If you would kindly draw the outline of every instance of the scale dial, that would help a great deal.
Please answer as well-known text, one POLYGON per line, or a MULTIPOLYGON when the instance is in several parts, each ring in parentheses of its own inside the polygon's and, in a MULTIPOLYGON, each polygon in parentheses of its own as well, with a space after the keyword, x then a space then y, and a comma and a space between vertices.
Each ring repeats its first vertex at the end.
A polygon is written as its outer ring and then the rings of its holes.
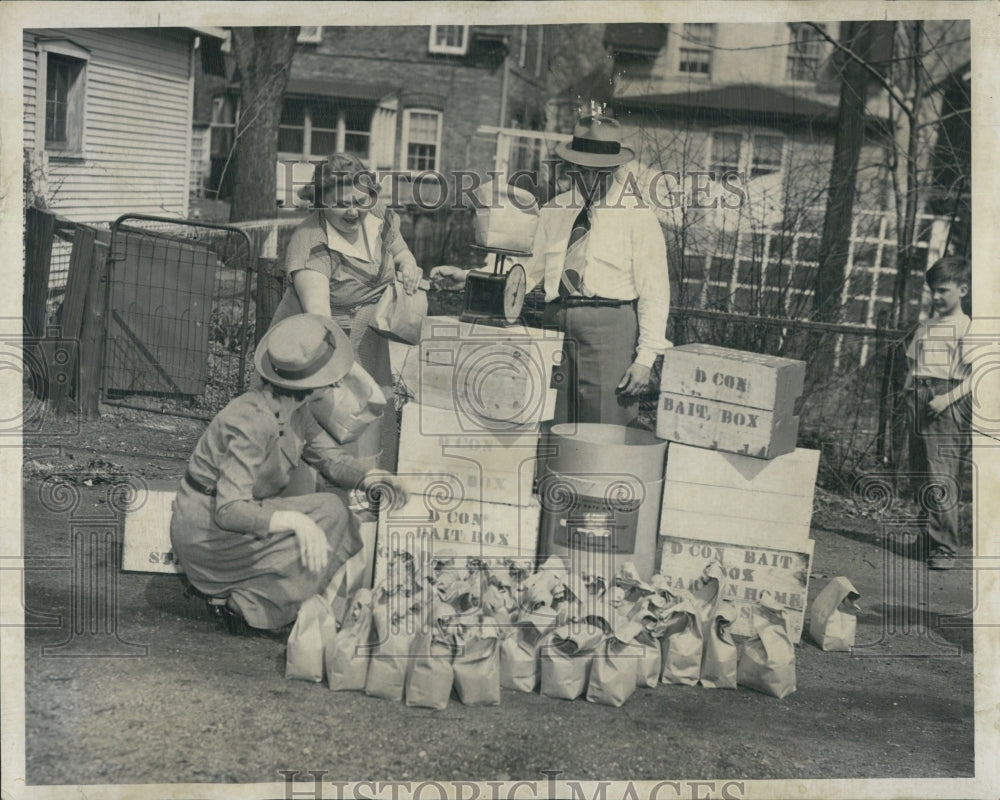
POLYGON ((519 264, 515 264, 510 268, 505 277, 503 292, 503 313, 507 322, 513 324, 520 317, 526 294, 526 276, 524 268, 519 264))

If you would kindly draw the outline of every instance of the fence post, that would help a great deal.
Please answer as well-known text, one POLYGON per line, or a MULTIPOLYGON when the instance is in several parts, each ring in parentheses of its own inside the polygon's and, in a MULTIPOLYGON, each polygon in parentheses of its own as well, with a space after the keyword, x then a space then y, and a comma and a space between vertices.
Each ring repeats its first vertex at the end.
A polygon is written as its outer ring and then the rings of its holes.
MULTIPOLYGON (((76 225, 74 231, 74 239, 71 253, 65 294, 61 312, 60 324, 61 332, 60 337, 65 344, 80 340, 85 305, 95 254, 95 230, 83 225, 76 225)), ((51 386, 49 398, 54 412, 58 415, 65 413, 64 405, 71 388, 71 379, 64 382, 57 382, 51 386)), ((72 363, 67 366, 71 377, 76 365, 72 363)), ((75 386, 78 404, 80 399, 80 385, 75 386)), ((79 347, 75 351, 79 362, 79 347)))
POLYGON ((25 272, 23 302, 23 325, 28 336, 43 337, 45 330, 46 308, 51 257, 56 219, 53 213, 32 207, 26 210, 25 235, 25 272))
POLYGON ((884 466, 887 464, 885 443, 887 423, 889 414, 887 406, 889 395, 889 388, 891 368, 891 359, 887 357, 887 350, 885 346, 886 330, 888 315, 885 309, 878 311, 876 326, 876 362, 885 357, 879 389, 878 412, 878 425, 876 439, 876 456, 880 464, 884 466))
POLYGON ((78 356, 80 366, 77 393, 78 414, 87 419, 98 418, 102 375, 105 326, 106 292, 106 272, 110 238, 102 233, 96 237, 107 241, 95 241, 86 292, 85 312, 80 330, 80 344, 78 356))

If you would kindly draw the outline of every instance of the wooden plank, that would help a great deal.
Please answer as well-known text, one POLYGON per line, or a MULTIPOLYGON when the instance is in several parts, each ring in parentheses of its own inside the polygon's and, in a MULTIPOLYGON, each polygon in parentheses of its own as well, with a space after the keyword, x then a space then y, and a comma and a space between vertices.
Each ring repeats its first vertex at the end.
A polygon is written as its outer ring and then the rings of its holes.
POLYGON ((669 483, 689 483, 779 494, 799 495, 813 497, 820 456, 820 450, 798 448, 791 452, 768 460, 685 445, 675 442, 668 446, 665 475, 665 481, 669 483))
POLYGON ((56 224, 55 214, 33 207, 26 210, 25 231, 25 274, 23 296, 23 325, 28 335, 39 338, 45 336, 46 309, 52 247, 56 224))
POLYGON ((180 573, 185 571, 173 552, 169 531, 172 503, 177 491, 177 481, 151 481, 146 499, 142 506, 126 515, 123 536, 122 569, 128 571, 170 573, 180 573))
POLYGON ((376 551, 375 580, 376 585, 385 576, 385 558, 393 551, 419 552, 491 559, 536 557, 541 506, 535 501, 523 506, 517 506, 476 501, 446 502, 414 494, 401 509, 380 513, 376 551))
POLYGON ((657 416, 656 436, 669 441, 767 459, 788 453, 795 449, 799 418, 790 411, 780 413, 701 398, 694 398, 670 392, 661 392, 657 416))
POLYGON ((740 519, 792 524, 808 530, 812 512, 812 496, 783 494, 688 483, 664 482, 662 503, 662 513, 673 510, 700 513, 710 510, 713 516, 736 517, 740 519))
POLYGON ((84 318, 81 326, 79 356, 79 385, 77 396, 79 413, 86 418, 96 418, 99 414, 99 406, 102 376, 106 297, 105 272, 109 246, 106 242, 96 241, 94 248, 94 255, 92 267, 89 272, 89 282, 87 287, 84 318))
POLYGON ((751 546, 796 548, 802 546, 809 536, 810 528, 808 524, 795 524, 770 520, 764 521, 712 513, 708 510, 695 511, 671 509, 661 509, 659 532, 661 536, 687 536, 693 538, 751 546))
POLYGON ((802 394, 806 362, 703 344, 690 344, 667 349, 664 356, 661 385, 676 394, 721 401, 754 408, 771 410, 781 413, 793 411, 796 399, 802 394))
POLYGON ((753 608, 765 599, 783 606, 792 642, 798 642, 801 636, 808 593, 808 583, 814 543, 811 539, 799 547, 790 549, 755 547, 722 542, 702 541, 691 537, 669 536, 662 539, 660 571, 671 587, 680 587, 696 592, 703 585, 701 579, 708 564, 714 562, 720 563, 726 576, 722 586, 723 596, 733 601, 739 611, 730 631, 736 636, 755 636, 752 619, 753 608))
MULTIPOLYGON (((72 345, 74 355, 78 351, 78 347, 90 274, 94 262, 95 230, 86 226, 78 225, 75 230, 60 323, 60 333, 61 343, 72 345)), ((57 383, 50 388, 50 398, 54 411, 58 414, 63 412, 66 399, 71 388, 71 380, 57 383)), ((72 379, 76 366, 76 359, 67 366, 69 375, 72 379)))
POLYGON ((403 409, 397 471, 411 492, 424 495, 435 491, 435 486, 454 486, 467 498, 520 506, 531 501, 539 436, 537 428, 511 436, 499 435, 480 431, 465 433, 456 430, 454 413, 409 402, 403 409))

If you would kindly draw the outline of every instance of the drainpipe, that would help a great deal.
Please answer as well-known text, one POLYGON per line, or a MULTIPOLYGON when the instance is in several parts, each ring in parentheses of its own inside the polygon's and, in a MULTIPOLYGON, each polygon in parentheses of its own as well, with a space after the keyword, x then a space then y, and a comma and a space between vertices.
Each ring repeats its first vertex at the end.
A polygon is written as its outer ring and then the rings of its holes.
POLYGON ((506 121, 507 117, 509 82, 510 77, 509 56, 510 54, 507 40, 505 38, 505 53, 503 65, 501 91, 501 98, 498 127, 503 128, 507 127, 506 121))

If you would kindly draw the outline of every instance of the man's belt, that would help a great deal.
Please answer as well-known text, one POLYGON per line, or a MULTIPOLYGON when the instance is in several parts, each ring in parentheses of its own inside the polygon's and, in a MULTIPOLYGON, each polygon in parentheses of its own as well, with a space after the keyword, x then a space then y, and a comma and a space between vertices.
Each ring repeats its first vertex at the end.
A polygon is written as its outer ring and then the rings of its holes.
POLYGON ((199 493, 212 497, 216 496, 217 490, 213 487, 209 487, 201 483, 192 476, 189 471, 184 474, 184 480, 190 488, 199 493))
POLYGON ((557 297, 553 302, 564 306, 568 308, 577 307, 617 307, 634 304, 636 300, 625 300, 597 297, 571 296, 557 297))

